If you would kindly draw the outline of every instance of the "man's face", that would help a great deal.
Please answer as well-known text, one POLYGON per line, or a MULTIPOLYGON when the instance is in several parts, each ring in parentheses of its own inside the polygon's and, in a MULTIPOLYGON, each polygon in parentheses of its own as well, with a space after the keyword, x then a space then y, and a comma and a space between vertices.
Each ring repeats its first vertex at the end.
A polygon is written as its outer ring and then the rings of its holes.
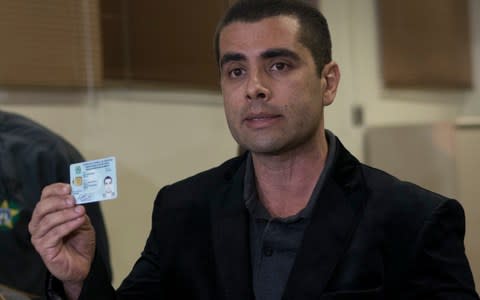
POLYGON ((108 178, 107 177, 104 181, 104 189, 106 193, 111 193, 113 189, 112 184, 112 179, 108 178))
POLYGON ((220 52, 221 84, 227 121, 232 135, 241 146, 255 153, 277 154, 318 142, 323 134, 323 97, 326 81, 318 76, 313 58, 309 50, 298 41, 299 24, 296 18, 287 16, 268 17, 256 22, 234 22, 224 27, 220 34, 219 45, 220 52))

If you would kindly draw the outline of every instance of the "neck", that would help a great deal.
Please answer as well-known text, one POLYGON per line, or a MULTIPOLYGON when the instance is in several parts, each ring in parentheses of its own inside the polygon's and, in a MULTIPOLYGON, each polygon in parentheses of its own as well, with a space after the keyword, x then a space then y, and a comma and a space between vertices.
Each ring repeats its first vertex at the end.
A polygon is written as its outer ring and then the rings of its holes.
POLYGON ((309 145, 281 154, 271 155, 252 153, 252 157, 255 171, 257 188, 259 199, 273 217, 286 217, 294 215, 304 208, 307 204, 320 175, 323 170, 327 155, 328 149, 326 138, 323 134, 320 142, 313 145, 309 145))

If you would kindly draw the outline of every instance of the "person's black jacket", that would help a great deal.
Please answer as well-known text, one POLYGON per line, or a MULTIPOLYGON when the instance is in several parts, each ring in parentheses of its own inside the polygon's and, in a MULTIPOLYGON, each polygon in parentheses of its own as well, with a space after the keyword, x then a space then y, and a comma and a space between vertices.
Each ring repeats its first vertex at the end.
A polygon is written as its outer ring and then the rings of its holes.
MULTIPOLYGON (((44 295, 47 271, 40 257, 31 244, 28 226, 32 212, 36 204, 40 199, 41 192, 44 186, 57 182, 69 183, 69 165, 84 160, 80 153, 70 144, 61 137, 46 128, 31 120, 16 114, 0 111, 0 284, 35 295, 44 295)), ((86 205, 87 212, 95 228, 97 235, 98 252, 106 266, 106 277, 109 282, 111 277, 109 250, 105 226, 99 204, 95 203, 86 205)))
MULTIPOLYGON (((464 213, 459 203, 395 178, 381 171, 362 164, 347 151, 337 139, 335 159, 331 177, 327 178, 317 200, 310 223, 307 227, 282 299, 286 300, 341 299, 369 300, 382 299, 394 300, 477 299, 472 275, 464 250, 464 213)), ((143 253, 116 293, 106 280, 102 260, 95 256, 92 268, 82 290, 81 299, 233 299, 240 300, 253 299, 248 213, 243 198, 243 184, 245 169, 245 155, 226 162, 220 166, 164 188, 159 192, 153 208, 152 228, 143 253)))

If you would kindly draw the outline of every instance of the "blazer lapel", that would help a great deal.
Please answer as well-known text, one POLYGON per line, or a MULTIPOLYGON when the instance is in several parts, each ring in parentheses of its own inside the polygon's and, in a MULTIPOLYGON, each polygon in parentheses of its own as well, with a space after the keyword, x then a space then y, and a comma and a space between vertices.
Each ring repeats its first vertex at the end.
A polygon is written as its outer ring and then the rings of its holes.
POLYGON ((296 256, 296 260, 291 272, 284 294, 283 299, 318 299, 325 290, 328 282, 332 275, 336 265, 348 248, 353 235, 362 215, 366 194, 364 187, 361 183, 361 173, 358 161, 345 150, 338 141, 338 152, 332 176, 326 181, 313 212, 311 222, 306 229, 302 244, 296 256))
POLYGON ((216 265, 217 279, 224 290, 225 299, 253 299, 253 295, 250 257, 248 221, 248 212, 245 206, 243 196, 243 179, 245 171, 245 163, 243 163, 233 177, 213 198, 211 202, 212 222, 212 235, 213 247, 216 265))

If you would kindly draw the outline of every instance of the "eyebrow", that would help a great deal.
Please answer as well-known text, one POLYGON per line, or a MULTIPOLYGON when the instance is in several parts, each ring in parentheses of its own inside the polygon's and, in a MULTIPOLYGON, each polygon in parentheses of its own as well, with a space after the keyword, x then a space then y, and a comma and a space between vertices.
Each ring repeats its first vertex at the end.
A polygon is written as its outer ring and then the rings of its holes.
MULTIPOLYGON (((262 52, 260 56, 265 59, 267 59, 279 57, 286 57, 297 61, 301 60, 298 54, 288 49, 282 48, 274 48, 272 49, 267 49, 266 51, 262 52)), ((240 53, 225 53, 222 57, 219 64, 221 69, 226 63, 233 61, 244 61, 246 60, 246 56, 240 53)))
POLYGON ((246 59, 245 55, 238 53, 227 53, 223 55, 220 61, 220 68, 221 68, 227 63, 231 61, 245 61, 246 59))
POLYGON ((282 48, 272 48, 274 49, 269 49, 265 51, 261 54, 261 57, 266 59, 280 57, 284 57, 292 59, 296 61, 297 61, 301 60, 298 54, 288 49, 282 48))

